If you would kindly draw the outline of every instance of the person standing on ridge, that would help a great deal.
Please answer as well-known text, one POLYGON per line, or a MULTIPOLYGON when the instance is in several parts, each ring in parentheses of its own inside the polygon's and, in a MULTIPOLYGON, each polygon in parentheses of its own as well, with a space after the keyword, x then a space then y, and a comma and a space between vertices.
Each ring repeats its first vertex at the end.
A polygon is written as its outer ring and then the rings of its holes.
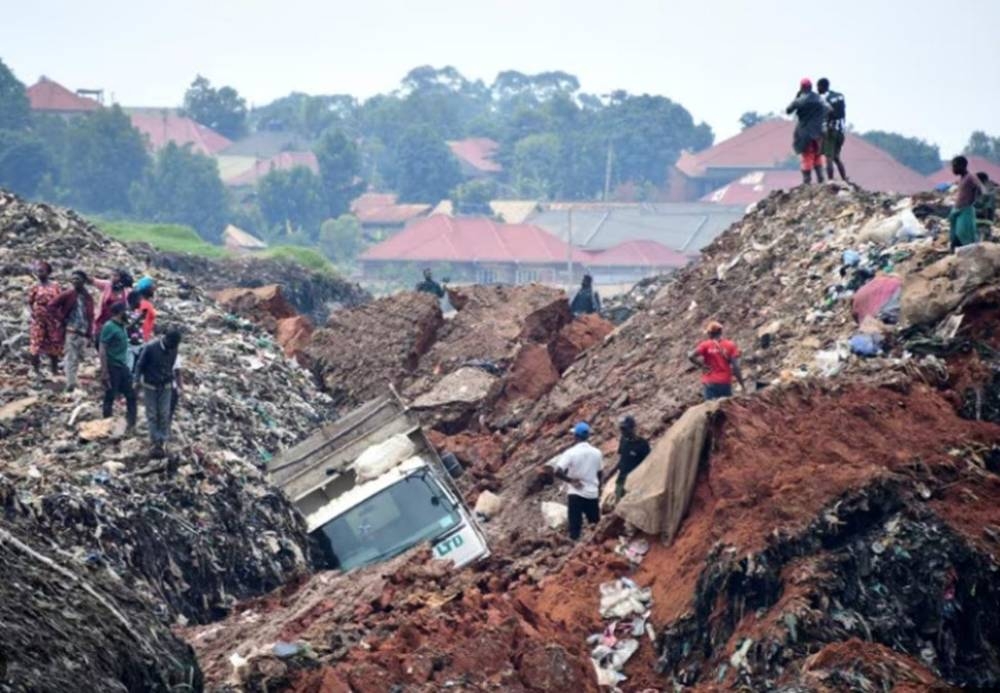
POLYGON ((703 371, 702 382, 704 389, 704 398, 706 401, 732 396, 732 381, 735 376, 744 394, 746 390, 740 367, 740 351, 734 342, 722 338, 723 325, 715 321, 710 321, 705 328, 707 339, 701 341, 689 355, 689 360, 703 371))
POLYGON ((619 426, 620 432, 620 438, 618 450, 619 460, 609 472, 608 477, 618 473, 615 486, 615 498, 619 500, 625 495, 625 484, 628 477, 642 462, 648 455, 650 451, 650 446, 648 441, 637 434, 635 420, 632 416, 628 415, 621 419, 619 426))
POLYGON ((157 314, 152 300, 155 294, 156 287, 155 282, 150 276, 142 276, 135 285, 133 292, 138 294, 138 299, 137 310, 141 318, 140 324, 143 342, 148 342, 153 339, 157 314))
POLYGON ((817 91, 832 109, 827 116, 825 132, 823 138, 823 154, 826 159, 827 178, 832 181, 834 177, 834 165, 843 181, 848 182, 844 165, 841 159, 841 151, 845 140, 846 120, 846 102, 843 94, 830 89, 830 84, 828 79, 824 77, 817 81, 817 91))
POLYGON ((416 291, 419 292, 429 293, 439 298, 445 297, 445 290, 441 285, 433 279, 431 268, 425 268, 423 272, 423 280, 416 285, 416 291))
POLYGON ((166 455, 165 446, 169 439, 173 412, 172 403, 178 351, 182 336, 180 330, 171 328, 160 338, 147 343, 142 350, 135 368, 137 383, 142 385, 144 404, 152 446, 150 458, 159 459, 166 455))
POLYGON ((99 343, 101 381, 105 388, 102 409, 102 416, 107 419, 112 415, 113 405, 118 395, 123 395, 126 401, 126 436, 134 433, 137 416, 137 404, 136 397, 132 384, 132 378, 127 366, 128 338, 125 327, 127 320, 127 309, 125 303, 114 303, 109 310, 110 316, 100 332, 99 343))
POLYGON ((963 156, 957 156, 952 161, 952 172, 959 177, 958 187, 954 205, 949 215, 950 229, 950 246, 953 251, 958 247, 978 242, 978 232, 975 217, 975 204, 982 192, 982 187, 978 177, 968 171, 968 160, 963 156))
POLYGON ((51 280, 52 270, 51 264, 45 261, 39 261, 34 269, 38 283, 30 289, 27 299, 30 314, 29 331, 29 352, 31 362, 36 378, 41 378, 41 356, 48 357, 53 375, 58 375, 60 359, 62 355, 62 334, 58 320, 50 309, 50 304, 60 295, 60 286, 51 280))
POLYGON ((795 152, 800 155, 803 185, 811 184, 811 173, 815 172, 818 183, 824 182, 822 144, 824 127, 829 113, 833 110, 830 105, 815 92, 810 79, 804 77, 800 82, 800 89, 795 99, 786 109, 786 114, 794 114, 798 120, 793 137, 793 147, 795 152))
POLYGON ((126 304, 128 291, 133 285, 133 278, 125 269, 116 269, 109 280, 105 280, 93 277, 90 282, 101 292, 97 307, 97 316, 94 328, 95 335, 99 339, 104 325, 110 318, 110 311, 112 306, 119 303, 126 304))
POLYGON ((580 537, 584 516, 592 524, 596 524, 600 518, 599 493, 603 463, 603 457, 600 451, 588 442, 591 428, 586 422, 579 422, 571 429, 576 443, 557 457, 550 463, 557 478, 567 483, 568 530, 570 539, 576 541, 580 537))
POLYGON ((86 288, 89 278, 83 270, 75 270, 72 274, 72 287, 61 293, 51 304, 50 309, 65 333, 64 341, 66 392, 73 392, 78 384, 77 376, 80 362, 84 357, 87 346, 93 343, 93 328, 95 317, 95 305, 94 300, 86 288))
POLYGON ((599 294, 593 287, 593 277, 589 274, 583 274, 580 288, 573 297, 570 303, 570 308, 574 317, 584 314, 600 314, 601 310, 601 302, 599 294))

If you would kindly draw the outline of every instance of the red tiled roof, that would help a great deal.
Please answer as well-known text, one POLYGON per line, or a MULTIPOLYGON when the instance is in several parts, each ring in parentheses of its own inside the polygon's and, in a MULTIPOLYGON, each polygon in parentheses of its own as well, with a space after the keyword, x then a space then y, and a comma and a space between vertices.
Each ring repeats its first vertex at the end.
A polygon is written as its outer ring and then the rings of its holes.
POLYGON ((587 264, 594 266, 677 268, 684 267, 691 261, 690 257, 671 249, 660 243, 650 240, 634 240, 624 242, 601 251, 585 251, 590 258, 587 264))
POLYGON ((499 148, 499 144, 494 140, 487 138, 471 138, 447 143, 455 157, 477 170, 486 173, 496 173, 503 170, 502 166, 492 159, 499 148))
POLYGON ((252 168, 240 174, 225 181, 226 185, 234 187, 255 185, 266 175, 273 170, 290 170, 296 167, 304 167, 318 174, 319 170, 318 162, 313 152, 306 151, 304 152, 282 152, 268 159, 258 160, 252 168))
POLYGON ((532 224, 502 224, 485 217, 462 217, 454 218, 444 215, 433 215, 410 225, 391 238, 370 248, 361 256, 361 260, 469 262, 515 262, 541 264, 565 262, 569 259, 586 264, 591 258, 577 249, 569 250, 566 244, 555 236, 532 224))
POLYGON ((92 99, 79 96, 65 87, 43 76, 38 82, 26 90, 31 109, 41 111, 78 112, 87 112, 96 110, 101 107, 98 102, 92 99))
MULTIPOLYGON (((982 157, 966 155, 969 162, 969 170, 974 173, 985 172, 992 181, 1000 181, 1000 165, 982 157)), ((956 182, 956 176, 952 173, 950 162, 936 172, 931 174, 926 178, 928 187, 932 188, 942 183, 951 183, 956 182)))
POLYGON ((788 170, 772 170, 768 171, 754 171, 746 174, 740 178, 702 197, 700 201, 728 205, 743 205, 748 206, 759 201, 775 190, 790 189, 802 183, 802 177, 800 171, 788 170))
POLYGON ((351 211, 363 224, 376 225, 399 225, 426 214, 432 207, 428 204, 397 204, 397 195, 390 193, 365 193, 351 202, 351 211))
MULTIPOLYGON (((695 154, 683 153, 676 166, 685 175, 695 178, 708 175, 711 169, 741 169, 754 170, 777 169, 793 155, 792 139, 795 123, 781 118, 760 123, 706 150, 695 154)), ((863 188, 872 190, 911 193, 927 189, 927 183, 923 176, 893 159, 889 154, 858 136, 848 133, 842 155, 849 177, 863 188)))
POLYGON ((164 147, 169 141, 181 146, 191 143, 193 151, 207 155, 213 155, 233 144, 230 140, 206 126, 202 125, 191 119, 169 111, 162 112, 136 112, 130 113, 132 125, 148 137, 151 148, 156 151, 164 147))

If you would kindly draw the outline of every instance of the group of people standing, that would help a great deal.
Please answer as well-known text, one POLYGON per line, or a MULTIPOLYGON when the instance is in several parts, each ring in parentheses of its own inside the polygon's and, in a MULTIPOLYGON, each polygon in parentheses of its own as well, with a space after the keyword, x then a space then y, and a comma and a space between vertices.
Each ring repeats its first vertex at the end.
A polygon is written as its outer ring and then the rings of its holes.
POLYGON ((815 92, 810 78, 802 78, 796 97, 786 109, 786 113, 797 115, 797 124, 793 137, 793 149, 800 156, 803 184, 811 184, 814 173, 817 182, 822 183, 826 178, 834 180, 834 166, 843 181, 848 181, 845 167, 841 159, 841 151, 845 140, 846 118, 846 101, 843 94, 830 89, 830 82, 826 77, 818 80, 815 92), (824 179, 824 165, 826 174, 824 179))
POLYGON ((100 365, 100 379, 103 387, 102 414, 106 419, 112 415, 115 401, 120 397, 126 401, 126 436, 134 433, 137 421, 137 388, 142 391, 152 446, 151 457, 159 458, 165 455, 171 424, 183 387, 178 351, 182 335, 180 329, 169 327, 156 337, 155 281, 146 275, 137 281, 124 269, 116 270, 108 280, 92 277, 79 268, 71 273, 69 287, 63 288, 55 281, 51 264, 41 260, 35 268, 37 283, 27 294, 30 315, 29 352, 36 379, 42 378, 42 358, 47 359, 53 375, 59 375, 59 362, 63 362, 67 393, 73 393, 79 386, 78 371, 90 349, 96 349, 100 365))

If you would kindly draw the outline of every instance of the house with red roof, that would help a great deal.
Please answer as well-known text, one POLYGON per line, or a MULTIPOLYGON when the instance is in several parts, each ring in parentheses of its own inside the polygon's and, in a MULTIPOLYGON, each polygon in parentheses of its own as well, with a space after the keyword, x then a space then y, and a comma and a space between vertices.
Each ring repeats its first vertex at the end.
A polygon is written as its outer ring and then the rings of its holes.
MULTIPOLYGON (((789 170, 797 173, 798 163, 791 145, 795 122, 784 119, 772 119, 757 124, 699 153, 684 152, 668 175, 668 197, 674 201, 713 199, 728 204, 734 197, 726 198, 726 192, 714 193, 752 173, 789 170)), ((854 134, 848 132, 842 155, 850 179, 865 189, 909 194, 926 189, 927 185, 923 176, 892 158, 888 153, 854 134)), ((761 186, 759 191, 739 190, 739 199, 755 198, 753 202, 764 198, 767 179, 751 186, 761 186)), ((793 185, 792 179, 774 176, 769 183, 793 185)))
POLYGON ((151 151, 158 151, 171 142, 179 146, 191 145, 193 151, 209 156, 213 156, 230 146, 232 141, 208 127, 178 113, 172 109, 146 108, 130 108, 126 110, 134 127, 146 136, 151 151))
POLYGON ((392 237, 370 248, 359 258, 364 276, 370 278, 407 273, 417 275, 423 266, 447 266, 451 281, 480 283, 519 284, 534 282, 551 283, 573 283, 585 270, 594 273, 596 282, 626 282, 676 269, 688 263, 690 259, 653 241, 631 241, 600 251, 584 251, 571 246, 556 236, 532 224, 506 224, 484 217, 452 217, 445 215, 433 215, 413 223, 392 237))
MULTIPOLYGON (((965 155, 969 163, 969 170, 973 173, 985 172, 991 181, 1000 182, 1000 165, 982 157, 973 155, 965 155)), ((957 178, 952 172, 949 160, 940 170, 927 176, 926 180, 928 189, 931 189, 943 183, 951 184, 956 182, 957 178)))
POLYGON ((466 178, 477 178, 490 177, 503 171, 502 165, 493 159, 499 149, 499 144, 494 140, 487 138, 469 138, 463 140, 447 142, 452 153, 459 162, 462 173, 466 178))
POLYGON ((26 90, 31 109, 36 112, 70 116, 85 114, 101 108, 101 103, 94 99, 79 95, 60 84, 46 77, 42 76, 37 82, 26 90))
POLYGON ((427 216, 432 208, 429 204, 412 203, 408 204, 398 203, 397 195, 392 193, 381 193, 369 192, 361 195, 351 202, 351 213, 357 217, 359 221, 370 237, 376 237, 394 233, 414 221, 427 216))
POLYGON ((289 151, 279 153, 265 159, 254 159, 251 165, 247 168, 234 175, 223 177, 223 182, 228 186, 233 187, 256 186, 262 178, 274 170, 287 171, 297 167, 307 168, 315 174, 319 173, 318 161, 314 153, 310 151, 289 151))

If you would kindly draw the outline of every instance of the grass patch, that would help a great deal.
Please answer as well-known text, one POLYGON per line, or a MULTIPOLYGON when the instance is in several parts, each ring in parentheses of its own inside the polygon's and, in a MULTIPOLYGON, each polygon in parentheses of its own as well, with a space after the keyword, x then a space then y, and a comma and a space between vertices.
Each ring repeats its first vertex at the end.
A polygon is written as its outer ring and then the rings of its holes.
POLYGON ((279 245, 270 248, 262 253, 266 257, 288 260, 315 271, 329 273, 336 273, 332 263, 321 253, 311 248, 299 246, 279 245))
POLYGON ((224 258, 229 253, 222 247, 213 245, 202 239, 194 229, 184 225, 134 222, 130 221, 110 221, 94 220, 95 224, 101 231, 114 238, 125 243, 144 242, 162 252, 185 253, 212 258, 224 258))

